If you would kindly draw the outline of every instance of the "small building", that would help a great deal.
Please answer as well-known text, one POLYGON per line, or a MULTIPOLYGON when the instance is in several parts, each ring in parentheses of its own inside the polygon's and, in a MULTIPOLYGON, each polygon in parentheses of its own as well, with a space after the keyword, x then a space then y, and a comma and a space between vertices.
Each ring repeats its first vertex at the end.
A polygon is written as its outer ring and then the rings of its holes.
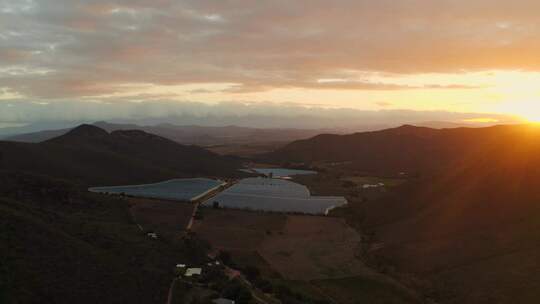
POLYGON ((202 269, 200 268, 188 268, 185 273, 185 276, 188 277, 192 277, 194 275, 201 275, 202 273, 202 269))
POLYGON ((224 298, 220 298, 212 300, 212 303, 217 304, 235 304, 235 301, 233 300, 228 299, 224 298))

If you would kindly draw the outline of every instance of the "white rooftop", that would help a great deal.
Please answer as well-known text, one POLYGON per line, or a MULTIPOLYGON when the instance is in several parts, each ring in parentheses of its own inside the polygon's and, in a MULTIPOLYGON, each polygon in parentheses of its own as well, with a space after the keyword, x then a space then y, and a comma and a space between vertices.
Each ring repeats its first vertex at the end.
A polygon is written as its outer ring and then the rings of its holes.
POLYGON ((201 275, 202 271, 202 269, 200 268, 188 268, 185 273, 186 278, 187 277, 190 277, 194 275, 201 275))

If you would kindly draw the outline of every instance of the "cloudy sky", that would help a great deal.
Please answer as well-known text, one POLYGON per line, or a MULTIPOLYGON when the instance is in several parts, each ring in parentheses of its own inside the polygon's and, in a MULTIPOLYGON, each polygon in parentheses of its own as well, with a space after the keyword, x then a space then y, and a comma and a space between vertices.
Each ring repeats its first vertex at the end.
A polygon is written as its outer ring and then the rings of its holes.
POLYGON ((476 118, 466 115, 463 119, 489 119, 499 114, 517 115, 532 120, 540 119, 540 0, 392 0, 310 1, 170 0, 81 1, 69 0, 0 0, 0 123, 46 119, 107 118, 135 111, 140 115, 167 115, 170 110, 224 109, 226 105, 248 105, 263 111, 271 104, 273 111, 290 111, 291 107, 306 109, 354 109, 360 111, 381 111, 408 110, 422 112, 456 112, 479 113, 476 118))

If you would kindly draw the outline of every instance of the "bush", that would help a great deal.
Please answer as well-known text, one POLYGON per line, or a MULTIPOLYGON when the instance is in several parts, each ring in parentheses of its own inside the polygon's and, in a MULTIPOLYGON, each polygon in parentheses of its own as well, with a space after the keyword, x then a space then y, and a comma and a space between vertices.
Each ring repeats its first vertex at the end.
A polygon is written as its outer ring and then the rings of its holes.
POLYGON ((228 282, 223 289, 221 296, 230 299, 234 299, 236 303, 241 304, 246 304, 250 302, 252 298, 251 293, 249 289, 242 285, 242 283, 235 279, 228 282))
POLYGON ((226 265, 231 266, 231 267, 234 266, 234 261, 233 263, 232 258, 229 252, 225 251, 219 251, 219 253, 217 257, 220 260, 226 265))
POLYGON ((260 276, 260 272, 258 268, 253 266, 248 266, 244 268, 243 271, 245 275, 249 281, 253 281, 259 277, 260 276))
POLYGON ((264 279, 258 278, 260 279, 256 279, 253 283, 256 287, 265 293, 272 293, 274 289, 270 281, 264 279))

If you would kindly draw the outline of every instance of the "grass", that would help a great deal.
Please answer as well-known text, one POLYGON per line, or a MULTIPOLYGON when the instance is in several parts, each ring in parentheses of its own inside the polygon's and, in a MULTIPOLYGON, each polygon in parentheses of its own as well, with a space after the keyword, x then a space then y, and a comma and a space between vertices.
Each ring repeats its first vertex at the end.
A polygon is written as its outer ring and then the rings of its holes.
POLYGON ((156 230, 177 232, 185 229, 192 215, 194 204, 185 202, 168 201, 162 200, 138 198, 129 198, 130 209, 136 220, 147 229, 156 230))
POLYGON ((213 247, 230 251, 235 250, 254 251, 264 239, 268 235, 279 233, 286 221, 286 216, 281 214, 273 213, 252 212, 240 210, 224 209, 200 208, 204 219, 196 221, 193 229, 198 236, 208 241, 213 247))
POLYGON ((285 278, 296 280, 307 280, 331 278, 355 275, 369 270, 357 257, 361 240, 360 236, 341 219, 329 217, 303 216, 289 216, 283 233, 270 236, 264 241, 258 250, 264 259, 285 278))
POLYGON ((382 278, 369 277, 363 276, 329 280, 317 280, 310 283, 317 288, 323 294, 337 302, 347 304, 365 303, 384 304, 418 303, 418 299, 405 289, 382 278))

